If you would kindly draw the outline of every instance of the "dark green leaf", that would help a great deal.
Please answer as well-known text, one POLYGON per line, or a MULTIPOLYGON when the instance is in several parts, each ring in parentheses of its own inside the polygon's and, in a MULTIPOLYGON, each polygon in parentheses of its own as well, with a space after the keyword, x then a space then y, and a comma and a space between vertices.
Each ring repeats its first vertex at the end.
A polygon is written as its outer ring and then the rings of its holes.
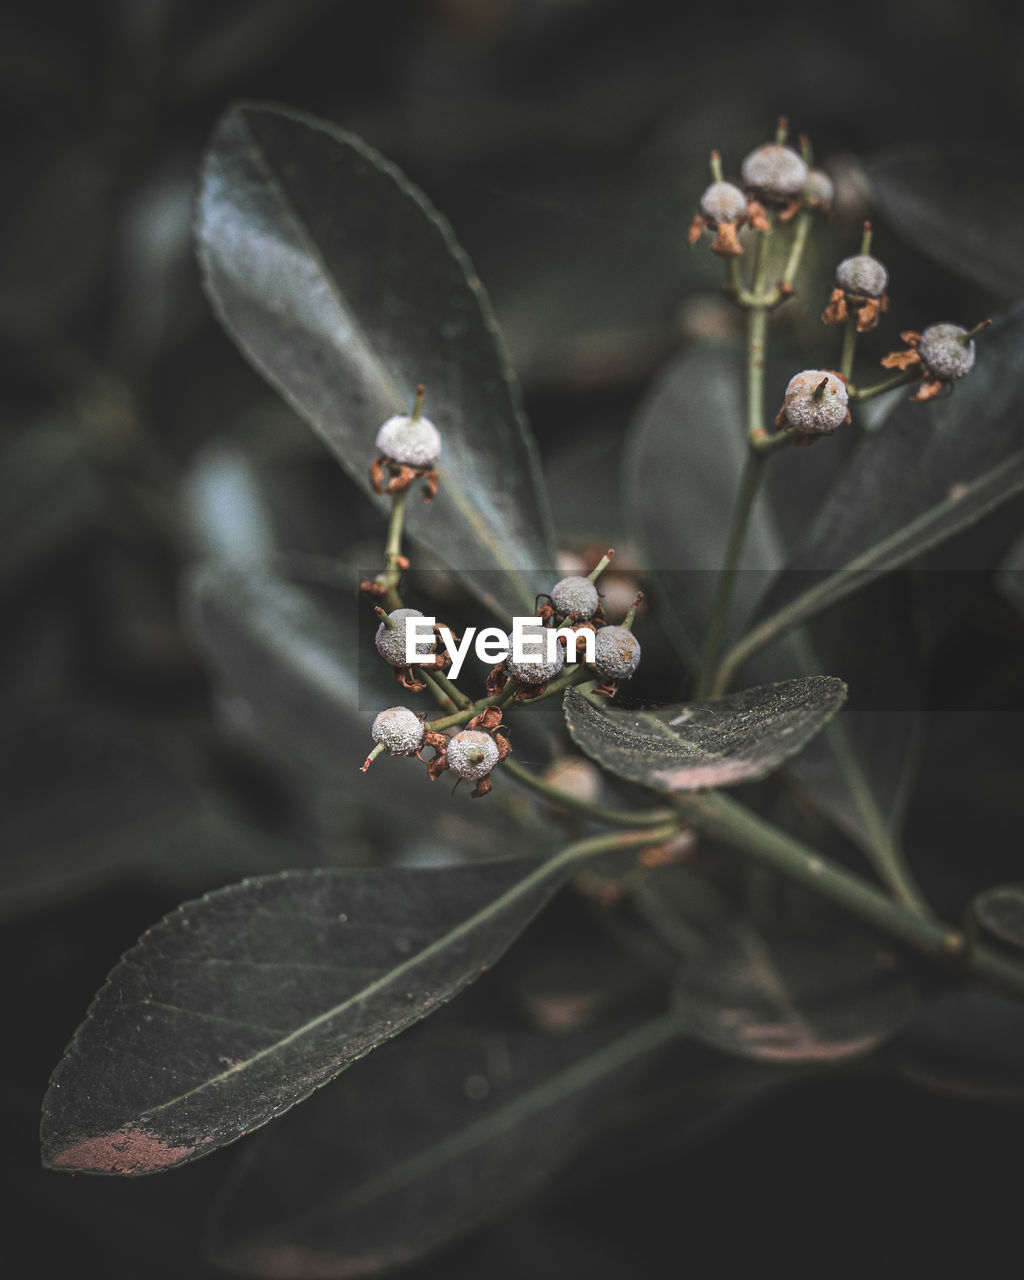
POLYGON ((829 931, 816 937, 792 929, 761 931, 744 922, 712 936, 698 962, 682 971, 676 990, 676 1005, 691 1035, 715 1049, 764 1061, 792 1063, 827 1063, 866 1053, 898 1028, 910 1011, 913 992, 894 955, 880 947, 876 940, 846 929, 829 931))
POLYGON ((977 144, 946 143, 885 153, 869 164, 868 173, 876 201, 895 229, 909 242, 950 269, 1007 299, 1024 295, 1024 244, 1021 237, 1019 212, 1024 194, 1019 153, 977 144))
POLYGON ((576 690, 568 689, 564 702, 566 722, 573 739, 587 755, 618 776, 667 792, 709 789, 760 779, 801 750, 830 720, 846 697, 846 686, 838 678, 815 676, 751 689, 709 702, 671 705, 654 711, 627 711, 611 707, 599 711, 576 690))
POLYGON ((5 800, 0 812, 0 918, 10 918, 118 883, 156 883, 184 896, 234 877, 275 869, 281 865, 282 849, 271 837, 244 824, 214 794, 203 790, 182 764, 180 744, 162 739, 147 721, 86 704, 71 704, 63 710, 19 716, 9 709, 0 749, 0 773, 5 783, 5 800))
POLYGON ((406 1263, 498 1215, 542 1185, 590 1136, 608 1101, 680 1031, 675 1020, 663 1018, 615 1035, 606 1030, 552 1037, 527 1032, 430 1021, 374 1056, 372 1060, 262 1136, 217 1223, 213 1244, 215 1259, 232 1270, 258 1275, 292 1276, 347 1276, 368 1274, 406 1263))
POLYGON ((891 1059, 898 1070, 916 1083, 941 1092, 972 1099, 1018 1103, 1024 1102, 1024 1008, 1020 1001, 993 993, 960 989, 944 993, 918 1010, 913 1019, 891 1044, 891 1059))
POLYGON ((452 998, 493 963, 557 889, 565 867, 522 860, 432 869, 384 868, 293 871, 244 881, 184 905, 153 927, 114 969, 55 1071, 43 1106, 43 1161, 51 1168, 115 1174, 147 1174, 193 1160, 244 1135, 299 1102, 376 1047, 452 998))
POLYGON ((410 532, 464 578, 466 584, 497 611, 532 612, 535 592, 551 587, 544 569, 554 564, 553 538, 531 439, 485 294, 447 224, 402 174, 358 138, 317 120, 265 106, 240 103, 227 111, 215 132, 204 170, 196 232, 206 288, 222 322, 254 365, 316 429, 355 481, 367 490, 377 428, 391 414, 408 412, 417 383, 427 385, 427 411, 444 435, 440 495, 430 507, 412 500, 406 517, 410 532))
POLYGON ((980 894, 974 900, 972 908, 979 923, 996 938, 1015 947, 1024 947, 1024 885, 1014 884, 995 887, 980 894))
POLYGON ((862 438, 848 465, 758 610, 761 621, 753 634, 763 642, 799 624, 846 595, 957 533, 1024 487, 1024 418, 1019 411, 1024 388, 1024 306, 1016 308, 978 341, 978 365, 945 401, 923 405, 905 402, 890 416, 882 430, 862 438))
MULTIPOLYGON (((732 506, 747 452, 744 427, 742 354, 734 347, 707 342, 691 349, 668 370, 638 411, 625 449, 623 502, 632 535, 640 549, 670 620, 667 624, 683 655, 695 662, 712 607, 719 569, 727 542, 732 506)), ((736 580, 735 614, 747 614, 764 585, 764 575, 784 562, 781 544, 763 494, 754 505, 736 580)))

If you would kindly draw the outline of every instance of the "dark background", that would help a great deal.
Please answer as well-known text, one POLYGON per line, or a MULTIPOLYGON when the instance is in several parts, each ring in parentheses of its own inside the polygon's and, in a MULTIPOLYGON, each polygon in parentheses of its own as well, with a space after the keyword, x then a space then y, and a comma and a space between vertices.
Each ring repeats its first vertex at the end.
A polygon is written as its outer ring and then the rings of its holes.
MULTIPOLYGON (((110 965, 144 928, 179 901, 265 865, 302 823, 263 765, 218 733, 205 669, 178 618, 179 579, 192 547, 179 489, 207 441, 231 438, 258 458, 284 545, 321 552, 361 533, 365 511, 327 456, 243 362, 209 315, 191 255, 189 220, 195 170, 215 118, 237 96, 286 102, 360 133, 402 166, 448 216, 491 291, 543 450, 587 439, 595 424, 626 420, 652 373, 689 333, 732 323, 716 305, 716 272, 683 244, 712 145, 732 172, 784 111, 845 180, 843 238, 860 213, 856 158, 906 144, 959 140, 1019 148, 1024 92, 1024 13, 986 0, 815 6, 672 5, 644 0, 378 0, 374 3, 16 0, 0 16, 4 193, 0 214, 3 411, 0 560, 4 881, 3 1259, 8 1276, 59 1276, 91 1268, 111 1277, 197 1275, 204 1209, 233 1152, 163 1176, 134 1181, 69 1177, 39 1170, 35 1135, 46 1078, 110 965), (218 804, 218 822, 171 839, 198 794, 218 804)), ((582 1189, 570 1179, 537 1206, 416 1271, 424 1275, 749 1275, 769 1269, 810 1276, 1018 1275, 1021 1246, 1019 1150, 1023 1126, 1015 1104, 932 1093, 864 1069, 776 1092, 658 1167, 582 1189)), ((949 279, 885 227, 879 233, 912 282, 898 306, 981 316, 994 305, 980 287, 949 279)))

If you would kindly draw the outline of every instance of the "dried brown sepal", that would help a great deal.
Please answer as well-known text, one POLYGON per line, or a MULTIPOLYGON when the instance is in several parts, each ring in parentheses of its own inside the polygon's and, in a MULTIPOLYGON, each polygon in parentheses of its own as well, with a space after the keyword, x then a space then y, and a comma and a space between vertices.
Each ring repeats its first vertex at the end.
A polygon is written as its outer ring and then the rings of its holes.
POLYGON ((707 227, 707 220, 703 215, 698 213, 694 218, 690 225, 687 235, 687 243, 691 248, 695 246, 700 239, 703 232, 707 227))
POLYGON ((647 868, 657 868, 686 862, 692 855, 696 847, 696 837, 692 829, 683 827, 662 844, 645 849, 638 856, 638 863, 647 868))
MULTIPOLYGON (((479 780, 476 786, 471 793, 471 798, 479 798, 485 795, 491 790, 492 784, 492 771, 479 780)), ((510 744, 505 736, 501 735, 493 738, 498 750, 498 757, 494 767, 508 756, 511 750, 510 744)), ((473 727, 475 722, 471 721, 469 727, 473 727)), ((497 708, 490 708, 489 711, 497 711, 497 708)), ((500 712, 498 714, 500 721, 500 712)))
POLYGON ((493 696, 499 693, 504 689, 509 677, 504 667, 504 663, 498 663, 489 672, 485 683, 485 687, 487 696, 493 696))
POLYGON ((782 431, 788 424, 785 402, 775 417, 773 423, 775 431, 782 431))
POLYGON ((381 598, 388 594, 388 588, 374 579, 365 579, 360 582, 358 590, 360 594, 366 595, 372 597, 381 598))
POLYGON ((862 333, 870 331, 877 327, 881 313, 889 310, 889 300, 887 294, 883 294, 878 298, 871 298, 851 297, 850 302, 856 304, 857 320, 857 332, 862 333))
POLYGON ((492 732, 502 726, 502 712, 500 708, 491 706, 486 708, 468 722, 466 726, 467 730, 477 730, 487 732, 492 732))
POLYGON ((764 207, 757 199, 748 198, 746 214, 747 223, 751 229, 768 233, 771 229, 771 225, 764 207))
POLYGON ((832 290, 828 304, 821 318, 823 323, 830 325, 838 325, 844 323, 848 317, 845 291, 841 288, 837 287, 832 290))
POLYGON ((528 684, 520 682, 513 695, 513 701, 517 703, 530 701, 540 697, 546 692, 548 686, 547 682, 536 684, 528 684))
POLYGON ((913 350, 891 352, 881 359, 880 364, 885 368, 905 370, 916 364, 920 364, 920 358, 917 352, 913 350))
POLYGON ((382 454, 372 462, 370 469, 371 486, 376 493, 391 495, 406 490, 417 479, 423 479, 425 483, 424 501, 429 502, 433 500, 438 488, 438 478, 435 466, 417 467, 397 463, 382 454), (389 478, 385 478, 386 473, 390 473, 389 478))
POLYGON ((801 195, 788 199, 781 210, 778 215, 778 220, 780 224, 786 224, 792 220, 803 207, 803 201, 801 195))
POLYGON ((732 222, 723 222, 718 224, 715 236, 710 247, 712 252, 721 257, 734 257, 742 255, 743 251, 738 239, 737 225, 732 222))
POLYGON ((618 691, 618 682, 614 679, 608 679, 597 685, 593 691, 597 695, 610 699, 614 697, 618 691))
POLYGON ((938 397, 947 384, 931 375, 926 375, 922 380, 914 395, 910 397, 910 401, 921 403, 926 402, 938 397))
POLYGON ((397 668, 393 668, 395 678, 398 684, 404 689, 410 692, 416 693, 421 692, 426 688, 426 684, 422 682, 414 675, 411 667, 407 667, 397 668))
POLYGON ((445 734, 435 731, 427 730, 424 735, 424 744, 432 747, 436 754, 427 764, 426 771, 429 779, 434 782, 447 768, 447 747, 449 739, 445 734))

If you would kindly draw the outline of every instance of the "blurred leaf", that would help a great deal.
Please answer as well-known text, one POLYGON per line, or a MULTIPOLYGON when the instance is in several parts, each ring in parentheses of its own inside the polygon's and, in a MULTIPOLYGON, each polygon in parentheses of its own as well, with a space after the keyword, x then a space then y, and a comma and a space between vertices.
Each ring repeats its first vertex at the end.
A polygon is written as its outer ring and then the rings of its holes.
POLYGON ((206 289, 221 321, 254 365, 314 427, 357 483, 370 493, 368 473, 376 430, 392 414, 408 412, 417 383, 427 386, 427 411, 444 436, 440 495, 430 507, 413 500, 406 516, 410 532, 456 571, 474 593, 497 612, 532 612, 535 593, 546 589, 555 559, 551 526, 533 447, 486 296, 447 224, 399 171, 356 137, 311 118, 259 105, 242 104, 230 108, 217 127, 207 156, 199 200, 197 233, 206 289))
POLYGON ((676 1005, 689 1033, 701 1042, 726 1052, 767 1062, 830 1063, 868 1052, 900 1026, 911 1009, 913 988, 897 965, 896 957, 873 939, 848 929, 827 931, 816 937, 790 928, 761 932, 746 922, 710 936, 706 950, 695 964, 682 970, 676 989, 676 1005))
POLYGON ((0 452, 0 586, 35 569, 39 563, 101 518, 104 500, 102 483, 76 436, 60 427, 37 423, 5 444, 0 452))
MULTIPOLYGON (((738 348, 709 342, 694 346, 672 365, 642 405, 632 425, 625 452, 623 503, 631 530, 658 590, 660 607, 669 615, 665 625, 696 669, 703 635, 710 619, 719 568, 728 539, 733 501, 746 457, 743 355, 738 348)), ((763 493, 754 504, 736 579, 733 616, 749 612, 764 584, 764 575, 783 563, 783 550, 763 493)))
POLYGON ((868 164, 868 174, 876 201, 891 224, 907 241, 948 268, 1009 300, 1024 294, 1024 247, 1020 233, 1019 213, 1024 195, 1019 153, 982 144, 945 143, 887 152, 868 164))
POLYGON ((1018 1000, 988 992, 960 989, 947 992, 923 1005, 891 1045, 890 1059, 901 1073, 919 1085, 959 1097, 1000 1102, 1024 1103, 1024 1005, 1018 1000))
POLYGON ((500 1214, 538 1188, 592 1136, 599 1110, 661 1048, 680 1035, 677 1021, 663 1017, 614 1036, 608 1030, 553 1037, 521 1031, 429 1022, 374 1056, 373 1061, 261 1136, 216 1224, 212 1250, 217 1263, 256 1276, 327 1277, 371 1274, 406 1263, 500 1214))
POLYGON ((277 869, 283 851, 273 838, 242 823, 215 795, 200 788, 167 741, 160 740, 147 722, 94 706, 77 704, 56 712, 22 717, 8 709, 6 730, 0 742, 0 771, 5 781, 5 801, 0 813, 0 918, 9 919, 124 880, 156 883, 181 893, 194 893, 223 877, 277 869))
POLYGON ((1024 884, 1013 884, 995 887, 977 896, 972 903, 972 909, 979 923, 996 938, 1015 947, 1024 947, 1024 884))
POLYGON ((759 607, 755 634, 762 642, 797 625, 842 598, 962 530, 1024 487, 1024 422, 1018 409, 1024 390, 1024 305, 1013 310, 978 341, 978 365, 949 398, 926 406, 904 402, 880 430, 862 438, 849 463, 759 607))
POLYGON ((55 1169, 122 1174, 152 1173, 192 1160, 239 1138, 294 1105, 376 1047, 452 998, 495 962, 564 880, 564 865, 520 859, 459 867, 303 870, 247 880, 183 905, 146 933, 113 970, 55 1071, 43 1106, 43 1163, 55 1169))
POLYGON ((729 786, 762 778, 799 751, 834 715, 846 697, 846 686, 838 678, 814 676, 748 690, 709 702, 671 705, 654 711, 627 711, 612 707, 600 712, 575 690, 567 690, 564 702, 566 722, 573 739, 590 758, 617 775, 662 791, 676 792, 729 786))
POLYGON ((1016 539, 1003 560, 997 573, 996 584, 1001 593, 1020 614, 1024 616, 1024 534, 1016 539))

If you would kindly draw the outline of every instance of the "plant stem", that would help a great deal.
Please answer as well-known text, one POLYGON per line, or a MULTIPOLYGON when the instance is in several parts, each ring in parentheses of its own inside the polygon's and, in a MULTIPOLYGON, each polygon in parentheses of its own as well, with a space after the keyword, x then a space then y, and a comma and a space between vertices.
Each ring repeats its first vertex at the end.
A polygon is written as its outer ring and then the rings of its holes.
POLYGON ((886 392, 918 380, 922 375, 922 367, 918 364, 879 384, 864 389, 849 387, 849 395, 850 399, 858 402, 873 398, 886 392))
POLYGON ((711 620, 706 637, 695 695, 698 699, 706 697, 712 686, 734 586, 737 569, 753 504, 757 494, 764 462, 762 454, 750 448, 747 455, 734 508, 728 543, 714 601, 711 620))
POLYGON ((886 884, 896 898, 916 914, 931 917, 933 913, 913 879, 901 848, 893 839, 855 752, 852 748, 844 723, 838 718, 829 722, 825 732, 866 831, 867 841, 861 845, 880 879, 886 884))
POLYGON ((795 279, 804 253, 813 219, 813 214, 805 209, 798 214, 794 230, 794 235, 779 291, 780 299, 786 297, 792 292, 795 279))
POLYGON ((919 915, 861 877, 828 860, 721 793, 711 792, 679 800, 680 810, 702 830, 754 858, 786 878, 835 903, 896 940, 932 958, 969 971, 1018 995, 1024 995, 1024 966, 1017 964, 986 948, 970 949, 965 934, 930 916, 919 915))
POLYGON ((458 705, 453 700, 437 681, 435 674, 425 667, 418 667, 417 669, 421 677, 430 689, 441 709, 446 711, 458 705))
POLYGON ((663 808, 635 811, 620 810, 599 805, 577 797, 545 782, 511 758, 506 758, 501 767, 528 787, 559 807, 572 809, 594 820, 617 826, 632 827, 662 826, 674 822, 675 816, 672 810, 663 808))
POLYGON ((848 383, 852 375, 857 339, 857 317, 855 313, 851 313, 847 318, 845 324, 840 362, 840 371, 848 383))
POLYGON ((386 599, 388 609, 392 610, 402 607, 397 588, 402 572, 399 566, 404 518, 409 491, 405 489, 393 495, 385 551, 385 569, 376 579, 377 583, 387 589, 386 599))

